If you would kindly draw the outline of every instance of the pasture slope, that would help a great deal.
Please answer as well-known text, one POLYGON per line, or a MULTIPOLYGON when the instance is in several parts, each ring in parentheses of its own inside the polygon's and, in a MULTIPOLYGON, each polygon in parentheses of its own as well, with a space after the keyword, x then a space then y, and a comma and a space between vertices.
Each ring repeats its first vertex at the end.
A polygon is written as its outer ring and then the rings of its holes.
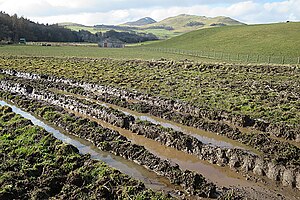
POLYGON ((195 30, 206 28, 209 28, 223 26, 243 25, 243 23, 230 18, 222 16, 212 17, 199 16, 193 15, 182 14, 177 16, 167 18, 161 21, 157 22, 153 19, 145 18, 140 19, 134 22, 126 22, 128 23, 113 26, 109 25, 91 26, 87 26, 79 24, 68 22, 70 23, 59 23, 59 25, 64 27, 75 31, 84 30, 90 31, 92 33, 100 32, 105 32, 110 30, 121 31, 135 31, 143 33, 152 33, 161 39, 171 38, 172 37, 195 30))
POLYGON ((171 27, 173 28, 172 32, 183 33, 189 32, 195 30, 206 28, 225 26, 244 25, 244 23, 238 21, 228 17, 223 16, 211 17, 192 15, 184 14, 183 14, 176 16, 167 18, 159 22, 142 26, 142 28, 146 29, 155 26, 167 27, 171 27))
POLYGON ((197 30, 157 43, 147 45, 144 47, 165 48, 172 48, 186 50, 213 51, 236 54, 238 53, 245 54, 257 54, 275 56, 300 57, 300 42, 299 38, 300 22, 291 22, 289 23, 266 24, 256 25, 228 26, 214 28, 197 30))

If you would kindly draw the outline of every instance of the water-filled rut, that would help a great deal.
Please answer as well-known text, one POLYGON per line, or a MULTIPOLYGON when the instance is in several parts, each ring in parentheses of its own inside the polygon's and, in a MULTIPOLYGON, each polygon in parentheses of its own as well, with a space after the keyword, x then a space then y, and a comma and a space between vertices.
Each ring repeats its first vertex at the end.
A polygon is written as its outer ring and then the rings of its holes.
POLYGON ((217 185, 229 187, 229 186, 234 185, 251 186, 248 182, 244 181, 242 176, 237 174, 228 168, 224 167, 222 168, 208 163, 208 162, 200 160, 200 159, 193 155, 188 154, 170 147, 163 145, 156 141, 146 138, 142 135, 138 135, 128 130, 117 127, 107 123, 101 120, 94 118, 90 116, 69 110, 66 111, 73 113, 77 116, 87 118, 91 120, 95 121, 104 127, 117 131, 135 144, 142 145, 148 150, 155 155, 163 159, 166 159, 178 164, 182 169, 186 169, 190 170, 195 171, 203 175, 209 180, 217 184, 217 185))
POLYGON ((230 149, 236 148, 250 151, 254 151, 257 152, 254 149, 223 136, 218 135, 202 130, 192 127, 185 126, 174 122, 157 117, 146 114, 139 113, 131 110, 114 105, 110 104, 105 104, 110 107, 114 108, 126 114, 129 114, 133 116, 138 119, 146 121, 152 122, 153 124, 160 125, 166 128, 170 128, 176 131, 182 132, 185 134, 190 135, 196 138, 202 142, 202 143, 207 144, 212 146, 223 147, 230 149))
MULTIPOLYGON (((263 191, 263 194, 273 195, 255 184, 244 180, 242 176, 224 168, 221 168, 211 165, 204 161, 199 160, 197 157, 181 152, 169 147, 162 145, 157 142, 118 127, 115 127, 100 120, 93 119, 102 125, 120 132, 123 135, 127 137, 134 143, 139 144, 144 144, 146 149, 148 149, 159 157, 167 159, 177 163, 184 169, 188 169, 193 170, 202 174, 207 177, 207 179, 214 182, 220 186, 224 186, 242 188, 250 188, 246 190, 253 188, 257 192, 263 191)), ((29 113, 24 111, 13 105, 4 101, 0 101, 0 105, 5 105, 11 107, 15 113, 19 114, 33 122, 33 124, 43 127, 47 131, 53 133, 54 136, 62 141, 73 145, 79 149, 80 153, 84 154, 89 153, 93 159, 101 160, 124 173, 144 182, 147 187, 157 190, 172 192, 176 187, 170 184, 166 178, 159 176, 153 172, 151 172, 135 163, 114 155, 100 151, 89 142, 72 135, 66 133, 58 128, 53 128, 51 124, 50 126, 38 118, 29 113)), ((93 118, 91 117, 77 113, 79 116, 91 119, 93 118)))
POLYGON ((67 111, 72 113, 80 117, 87 118, 98 123, 102 126, 119 132, 122 135, 129 139, 134 144, 142 145, 149 151, 160 158, 169 160, 179 165, 181 169, 186 169, 194 171, 199 173, 203 175, 208 180, 214 183, 219 187, 238 188, 240 189, 253 199, 286 199, 281 197, 287 197, 287 199, 298 199, 296 196, 298 192, 289 188, 280 188, 274 190, 275 184, 271 182, 268 182, 269 185, 265 184, 257 183, 250 181, 246 181, 244 177, 240 173, 236 173, 227 167, 220 167, 201 160, 195 156, 183 152, 167 146, 163 145, 156 141, 146 138, 142 135, 138 135, 128 130, 117 127, 103 121, 95 118, 88 115, 72 111, 67 109, 67 111))
POLYGON ((187 126, 174 122, 147 114, 143 113, 139 113, 135 111, 112 104, 107 103, 96 100, 91 99, 83 96, 71 93, 54 90, 56 92, 65 94, 67 96, 72 96, 90 101, 101 105, 106 107, 110 107, 118 110, 122 112, 127 115, 131 115, 136 118, 144 121, 148 121, 154 124, 159 125, 166 128, 170 128, 176 131, 182 132, 182 133, 193 136, 203 143, 213 146, 222 147, 230 149, 236 148, 241 149, 257 154, 260 153, 255 149, 230 139, 224 136, 218 135, 202 130, 192 127, 187 126))
MULTIPOLYGON (((263 189, 256 185, 255 183, 243 180, 238 179, 242 177, 239 175, 235 175, 232 177, 230 177, 230 173, 228 173, 222 168, 221 173, 217 175, 213 169, 214 168, 219 169, 219 167, 210 165, 206 162, 203 162, 196 158, 195 161, 188 156, 193 156, 183 152, 180 152, 174 149, 166 147, 158 142, 145 138, 142 136, 132 132, 127 129, 123 129, 118 127, 115 127, 102 121, 102 125, 107 128, 116 130, 120 134, 131 140, 131 142, 145 147, 144 150, 152 153, 163 159, 167 159, 179 164, 182 169, 189 169, 194 170, 202 174, 208 179, 222 186, 222 183, 219 182, 224 180, 225 184, 235 186, 240 188, 241 187, 249 186, 254 188, 258 191, 263 189), (235 179, 233 181, 229 179, 229 178, 235 179), (169 155, 168 152, 172 152, 169 155), (204 168, 206 164, 207 168, 204 168)), ((102 117, 91 112, 98 108, 96 104, 95 108, 91 106, 90 107, 88 102, 86 106, 83 104, 79 104, 80 101, 76 101, 75 99, 69 98, 66 99, 62 96, 50 94, 41 91, 33 94, 26 92, 26 95, 34 99, 36 98, 54 105, 56 105, 62 108, 68 108, 72 109, 75 105, 75 110, 80 110, 80 113, 86 113, 80 117, 90 118, 92 116, 98 116, 94 119, 101 123, 97 117, 102 117)), ((15 85, 12 85, 12 91, 22 92, 22 84, 20 88, 18 88, 14 89, 15 85)), ((165 126, 170 126, 170 123, 160 122, 165 126)), ((216 145, 209 141, 206 146, 211 145, 216 145)), ((127 114, 131 114, 129 109, 128 111, 124 110, 127 114)), ((136 112, 133 116, 140 119, 142 119, 137 116, 136 112)), ((273 191, 272 194, 276 194, 271 188, 267 188, 273 191)), ((140 116, 147 116, 144 114, 140 114, 140 116)), ((152 117, 148 121, 152 120, 154 122, 152 117)), ((98 135, 94 135, 96 139, 98 135)), ((87 139, 91 140, 94 138, 89 138, 87 139)), ((109 106, 109 103, 104 105, 109 106)), ((155 121, 159 121, 159 119, 155 121)))
POLYGON ((123 158, 100 150, 90 142, 69 134, 65 132, 59 128, 51 126, 29 113, 24 111, 12 104, 2 100, 0 100, 0 106, 8 106, 12 108, 13 112, 20 115, 25 118, 30 120, 33 124, 39 126, 43 128, 48 132, 52 133, 54 137, 66 143, 70 144, 74 146, 78 149, 81 154, 90 154, 92 159, 100 160, 106 163, 110 166, 119 170, 124 173, 141 181, 148 187, 157 190, 169 192, 173 191, 176 187, 169 183, 169 181, 164 177, 158 175, 131 161, 129 161, 123 158))

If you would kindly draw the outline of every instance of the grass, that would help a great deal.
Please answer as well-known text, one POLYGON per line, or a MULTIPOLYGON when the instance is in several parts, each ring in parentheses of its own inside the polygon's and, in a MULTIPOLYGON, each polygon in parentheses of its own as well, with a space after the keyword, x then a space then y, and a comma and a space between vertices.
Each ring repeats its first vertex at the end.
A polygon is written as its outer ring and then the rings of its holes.
MULTIPOLYGON (((91 26, 84 26, 68 25, 64 27, 72 30, 75 31, 85 30, 90 32, 94 34, 100 32, 104 33, 110 30, 111 30, 113 29, 103 28, 99 28, 91 26)), ((116 30, 114 31, 120 32, 120 30, 116 30)))
POLYGON ((17 56, 42 56, 65 57, 109 58, 122 59, 137 59, 148 60, 165 58, 172 60, 182 60, 186 59, 203 62, 218 62, 241 63, 259 63, 298 64, 300 55, 300 40, 298 40, 298 31, 300 28, 300 23, 280 23, 276 24, 243 26, 231 26, 198 30, 166 40, 162 41, 147 42, 143 43, 130 45, 126 48, 120 49, 106 49, 90 46, 55 46, 47 47, 26 45, 26 46, 17 45, 5 46, 0 46, 0 55, 8 56, 12 55, 17 56), (204 51, 205 56, 199 57, 190 55, 189 51, 196 52, 204 51), (182 54, 166 51, 171 49, 185 50, 186 53, 182 54))
MULTIPOLYGON (((148 28, 150 29, 138 30, 134 29, 131 31, 142 33, 151 33, 155 35, 159 38, 161 39, 165 39, 177 36, 178 35, 182 34, 183 33, 173 32, 175 31, 170 31, 163 29, 154 29, 148 28)), ((67 26, 65 27, 74 31, 76 31, 85 30, 90 32, 94 34, 98 32, 100 32, 104 33, 110 30, 115 30, 113 29, 107 29, 91 27, 73 26, 67 26)), ((116 29, 115 31, 119 32, 121 31, 116 29)), ((193 28, 192 30, 194 30, 193 28)))
POLYGON ((71 25, 73 26, 67 26, 66 28, 70 29, 74 31, 76 31, 85 30, 90 32, 94 34, 98 32, 102 32, 105 30, 98 29, 93 27, 89 27, 77 26, 71 25))
POLYGON ((181 34, 182 34, 182 33, 171 31, 163 29, 154 29, 148 28, 150 29, 138 30, 137 31, 137 32, 146 33, 151 33, 155 35, 159 38, 161 39, 165 39, 177 36, 181 34))
POLYGON ((149 41, 138 43, 130 44, 126 44, 126 47, 136 47, 145 45, 150 44, 152 44, 160 42, 161 41, 158 40, 154 41, 149 41))
POLYGON ((184 33, 200 29, 213 27, 209 25, 216 23, 214 24, 216 24, 220 23, 228 25, 239 25, 243 24, 239 22, 230 18, 226 17, 219 16, 219 17, 210 18, 203 16, 181 14, 181 15, 170 17, 161 21, 156 23, 143 26, 143 28, 149 28, 152 26, 168 26, 173 28, 175 30, 168 31, 173 33, 177 32, 180 33, 184 33), (188 26, 186 25, 190 22, 199 22, 203 23, 203 25, 197 26, 188 26))
MULTIPOLYGON (((239 25, 243 24, 227 17, 218 16, 220 17, 209 18, 201 16, 191 15, 187 15, 183 14, 183 15, 174 16, 152 24, 141 26, 141 30, 132 29, 130 30, 145 33, 152 33, 161 39, 165 39, 174 37, 182 34, 188 32, 200 29, 207 28, 212 28, 211 24, 215 23, 216 24, 220 23, 228 25, 239 25), (165 26, 172 27, 174 30, 158 29, 153 29, 152 26, 165 26), (204 23, 204 25, 196 26, 186 26, 190 22, 199 22, 204 23)), ((92 26, 84 26, 72 23, 65 23, 64 26, 65 27, 75 31, 84 30, 90 31, 92 33, 100 32, 105 32, 111 29, 106 29, 96 28, 92 26)), ((118 31, 120 30, 115 30, 118 31)))
POLYGON ((244 54, 249 54, 272 55, 276 56, 299 57, 300 55, 300 42, 299 38, 300 22, 298 23, 284 23, 260 25, 229 26, 216 28, 204 29, 195 31, 157 43, 149 45, 147 45, 148 47, 163 48, 173 48, 187 50, 210 51, 217 51, 226 53, 237 54, 239 53, 244 54))
POLYGON ((11 112, 10 108, 0 106, 0 176, 0 199, 47 199, 51 198, 56 199, 114 199, 117 197, 121 199, 168 199, 161 194, 154 192, 145 188, 143 184, 116 170, 99 161, 93 161, 89 159, 89 155, 80 155, 77 149, 56 139, 49 133, 37 126, 34 126, 21 116, 11 112))
POLYGON ((196 58, 192 56, 180 55, 169 53, 153 51, 145 51, 137 47, 124 48, 120 49, 106 48, 101 48, 89 46, 51 46, 49 47, 24 45, 10 45, 8 46, 0 46, 0 56, 33 56, 62 57, 68 57, 91 58, 103 58, 126 59, 135 59, 150 60, 155 59, 155 60, 163 58, 174 60, 181 60, 188 59, 198 61, 209 61, 209 59, 196 58))
POLYGON ((10 59, 6 58, 0 58, 0 68, 13 69, 43 74, 47 74, 100 84, 131 90, 134 89, 155 96, 163 96, 172 99, 179 99, 183 101, 188 102, 200 108, 211 110, 224 110, 229 113, 242 114, 246 114, 253 118, 258 118, 273 122, 285 122, 289 124, 300 124, 300 119, 299 104, 297 95, 299 92, 297 88, 299 84, 299 70, 288 66, 284 67, 254 66, 217 65, 207 64, 196 64, 168 61, 156 62, 116 60, 105 59, 99 60, 80 59, 74 58, 67 59, 49 58, 19 58, 15 57, 10 59))

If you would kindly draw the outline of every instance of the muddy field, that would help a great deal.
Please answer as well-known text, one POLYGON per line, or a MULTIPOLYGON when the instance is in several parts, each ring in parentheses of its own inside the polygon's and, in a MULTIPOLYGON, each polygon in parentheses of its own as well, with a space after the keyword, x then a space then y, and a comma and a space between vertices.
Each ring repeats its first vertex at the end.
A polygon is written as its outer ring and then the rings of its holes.
MULTIPOLYGON (((215 65, 193 63, 186 61, 179 62, 167 61, 132 61, 76 59, 10 57, 0 59, 1 76, 0 83, 0 95, 3 101, 9 102, 72 135, 90 142, 97 148, 134 163, 168 180, 171 189, 163 192, 177 198, 260 199, 300 199, 300 144, 299 80, 300 70, 295 66, 246 66, 219 64, 215 65)), ((151 192, 143 186, 129 197, 136 197, 147 190, 147 194, 140 198, 150 198, 158 194, 151 192)), ((142 185, 137 180, 135 186, 142 185)))
POLYGON ((91 160, 88 155, 80 155, 77 149, 71 145, 66 144, 54 138, 51 133, 47 132, 41 128, 33 125, 31 121, 15 114, 10 107, 6 107, 0 106, 0 122, 1 130, 0 134, 1 140, 0 146, 1 151, 0 155, 1 163, 0 168, 1 174, 0 183, 1 187, 0 192, 0 199, 98 199, 128 199, 132 198, 139 199, 170 199, 162 194, 154 192, 146 188, 143 183, 135 180, 115 169, 108 167, 105 163, 91 160))

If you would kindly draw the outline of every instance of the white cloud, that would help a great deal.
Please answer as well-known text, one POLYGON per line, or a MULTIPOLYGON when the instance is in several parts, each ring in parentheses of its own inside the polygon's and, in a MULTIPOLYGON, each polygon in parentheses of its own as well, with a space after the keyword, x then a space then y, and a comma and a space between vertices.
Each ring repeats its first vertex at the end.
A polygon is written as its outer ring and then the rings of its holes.
POLYGON ((45 2, 46 2, 54 7, 61 7, 76 8, 85 7, 91 3, 91 1, 89 0, 81 1, 83 0, 45 0, 45 2))
POLYGON ((83 13, 75 14, 63 15, 53 16, 35 17, 31 17, 30 19, 37 22, 42 23, 48 23, 50 24, 62 22, 73 22, 87 25, 106 24, 118 24, 122 22, 129 17, 129 12, 126 10, 114 10, 116 11, 112 11, 104 13, 100 12, 94 13, 83 13))
POLYGON ((15 0, 11 0, 9 1, 3 1, 0 5, 0 9, 10 14, 14 14, 30 16, 33 12, 36 15, 43 15, 46 11, 47 9, 51 9, 52 6, 47 2, 45 1, 33 0, 21 1, 15 0))

